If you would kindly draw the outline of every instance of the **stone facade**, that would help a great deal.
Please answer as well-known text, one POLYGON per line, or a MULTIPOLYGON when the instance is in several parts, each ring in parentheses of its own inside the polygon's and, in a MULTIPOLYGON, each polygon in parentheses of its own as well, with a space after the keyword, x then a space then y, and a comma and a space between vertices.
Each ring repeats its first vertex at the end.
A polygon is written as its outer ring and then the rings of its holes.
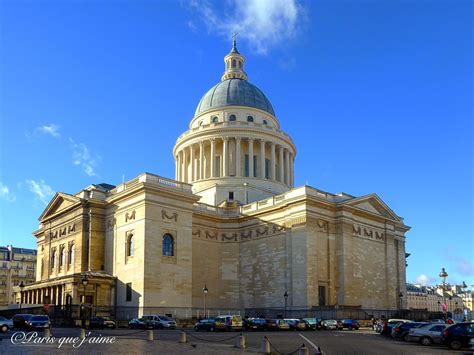
POLYGON ((357 197, 342 193, 332 194, 308 186, 294 187, 294 163, 296 148, 291 138, 282 131, 270 103, 259 89, 247 82, 247 75, 243 70, 244 59, 233 45, 232 52, 225 57, 226 69, 221 82, 203 97, 187 131, 178 138, 173 153, 176 160, 176 181, 147 173, 116 186, 104 184, 92 185, 73 195, 57 193, 40 218, 40 228, 34 233, 38 242, 38 270, 36 283, 24 289, 28 300, 55 302, 61 304, 86 302, 92 304, 140 307, 203 307, 203 286, 208 288, 207 307, 232 309, 284 307, 283 293, 288 292, 288 306, 296 310, 331 305, 383 309, 400 308, 399 293, 405 293, 405 234, 410 228, 375 194, 357 197), (81 283, 82 275, 88 275, 87 289, 83 290, 81 283))

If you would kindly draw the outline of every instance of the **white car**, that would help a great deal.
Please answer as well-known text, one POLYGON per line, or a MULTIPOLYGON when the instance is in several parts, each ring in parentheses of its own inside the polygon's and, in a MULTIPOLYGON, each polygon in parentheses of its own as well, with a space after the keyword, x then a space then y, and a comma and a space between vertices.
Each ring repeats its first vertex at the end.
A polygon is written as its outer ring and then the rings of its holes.
POLYGON ((9 329, 13 329, 13 321, 4 317, 0 316, 0 328, 1 332, 6 333, 9 329))
POLYGON ((176 329, 176 322, 171 318, 166 316, 158 315, 145 315, 140 319, 142 319, 149 325, 154 328, 163 329, 176 329))
POLYGON ((428 324, 418 327, 410 329, 408 337, 409 341, 419 341, 423 345, 430 345, 434 343, 441 343, 442 333, 448 325, 447 324, 434 323, 428 324))

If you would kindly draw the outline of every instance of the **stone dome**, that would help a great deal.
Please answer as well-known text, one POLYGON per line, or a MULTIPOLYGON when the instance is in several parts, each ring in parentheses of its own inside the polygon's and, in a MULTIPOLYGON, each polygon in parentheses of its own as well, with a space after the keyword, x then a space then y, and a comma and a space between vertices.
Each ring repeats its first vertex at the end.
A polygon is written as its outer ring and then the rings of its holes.
POLYGON ((195 116, 196 116, 208 110, 228 106, 246 106, 259 109, 267 112, 274 116, 275 114, 272 105, 261 90, 246 80, 236 78, 232 78, 220 82, 212 88, 203 96, 198 105, 195 112, 195 116))

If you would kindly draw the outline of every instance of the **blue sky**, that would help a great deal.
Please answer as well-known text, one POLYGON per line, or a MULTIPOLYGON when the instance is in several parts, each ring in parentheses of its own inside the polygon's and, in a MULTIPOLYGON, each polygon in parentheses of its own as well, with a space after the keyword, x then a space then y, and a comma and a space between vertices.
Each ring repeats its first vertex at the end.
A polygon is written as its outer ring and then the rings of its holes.
POLYGON ((309 184, 322 190, 360 195, 375 192, 413 228, 407 235, 408 281, 436 282, 441 267, 446 267, 450 281, 474 284, 472 98, 472 2, 467 0, 419 1, 398 0, 243 1, 5 1, 0 3, 0 243, 35 248, 35 239, 31 234, 45 205, 56 191, 74 193, 93 183, 118 184, 145 171, 173 178, 174 164, 171 151, 177 137, 185 130, 202 95, 219 80, 223 70, 223 58, 230 48, 232 31, 239 31, 238 48, 247 58, 246 70, 250 81, 263 90, 271 101, 284 130, 291 134, 298 148, 295 171, 296 185, 309 184))

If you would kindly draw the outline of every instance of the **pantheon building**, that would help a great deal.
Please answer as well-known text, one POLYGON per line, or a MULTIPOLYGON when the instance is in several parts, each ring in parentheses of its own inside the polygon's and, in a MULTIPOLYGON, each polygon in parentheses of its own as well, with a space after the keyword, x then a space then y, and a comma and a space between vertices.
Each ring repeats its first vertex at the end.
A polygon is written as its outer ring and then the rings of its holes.
POLYGON ((34 232, 38 249, 36 282, 25 287, 22 293, 22 303, 36 304, 49 303, 58 305, 86 303, 98 306, 115 306, 195 308, 203 307, 205 287, 207 308, 226 309, 277 308, 284 306, 286 291, 288 309, 309 309, 320 306, 349 306, 367 309, 396 309, 400 307, 400 293, 405 294, 405 234, 410 228, 377 194, 354 196, 344 193, 329 193, 307 185, 294 187, 294 163, 298 152, 294 141, 282 128, 272 104, 262 91, 248 81, 244 56, 239 53, 234 42, 232 49, 224 58, 225 69, 220 82, 208 91, 199 102, 187 130, 177 140, 172 152, 176 163, 175 180, 145 172, 119 185, 93 184, 74 194, 57 192, 40 217, 40 228, 34 232), (81 283, 85 274, 88 284, 81 283))

